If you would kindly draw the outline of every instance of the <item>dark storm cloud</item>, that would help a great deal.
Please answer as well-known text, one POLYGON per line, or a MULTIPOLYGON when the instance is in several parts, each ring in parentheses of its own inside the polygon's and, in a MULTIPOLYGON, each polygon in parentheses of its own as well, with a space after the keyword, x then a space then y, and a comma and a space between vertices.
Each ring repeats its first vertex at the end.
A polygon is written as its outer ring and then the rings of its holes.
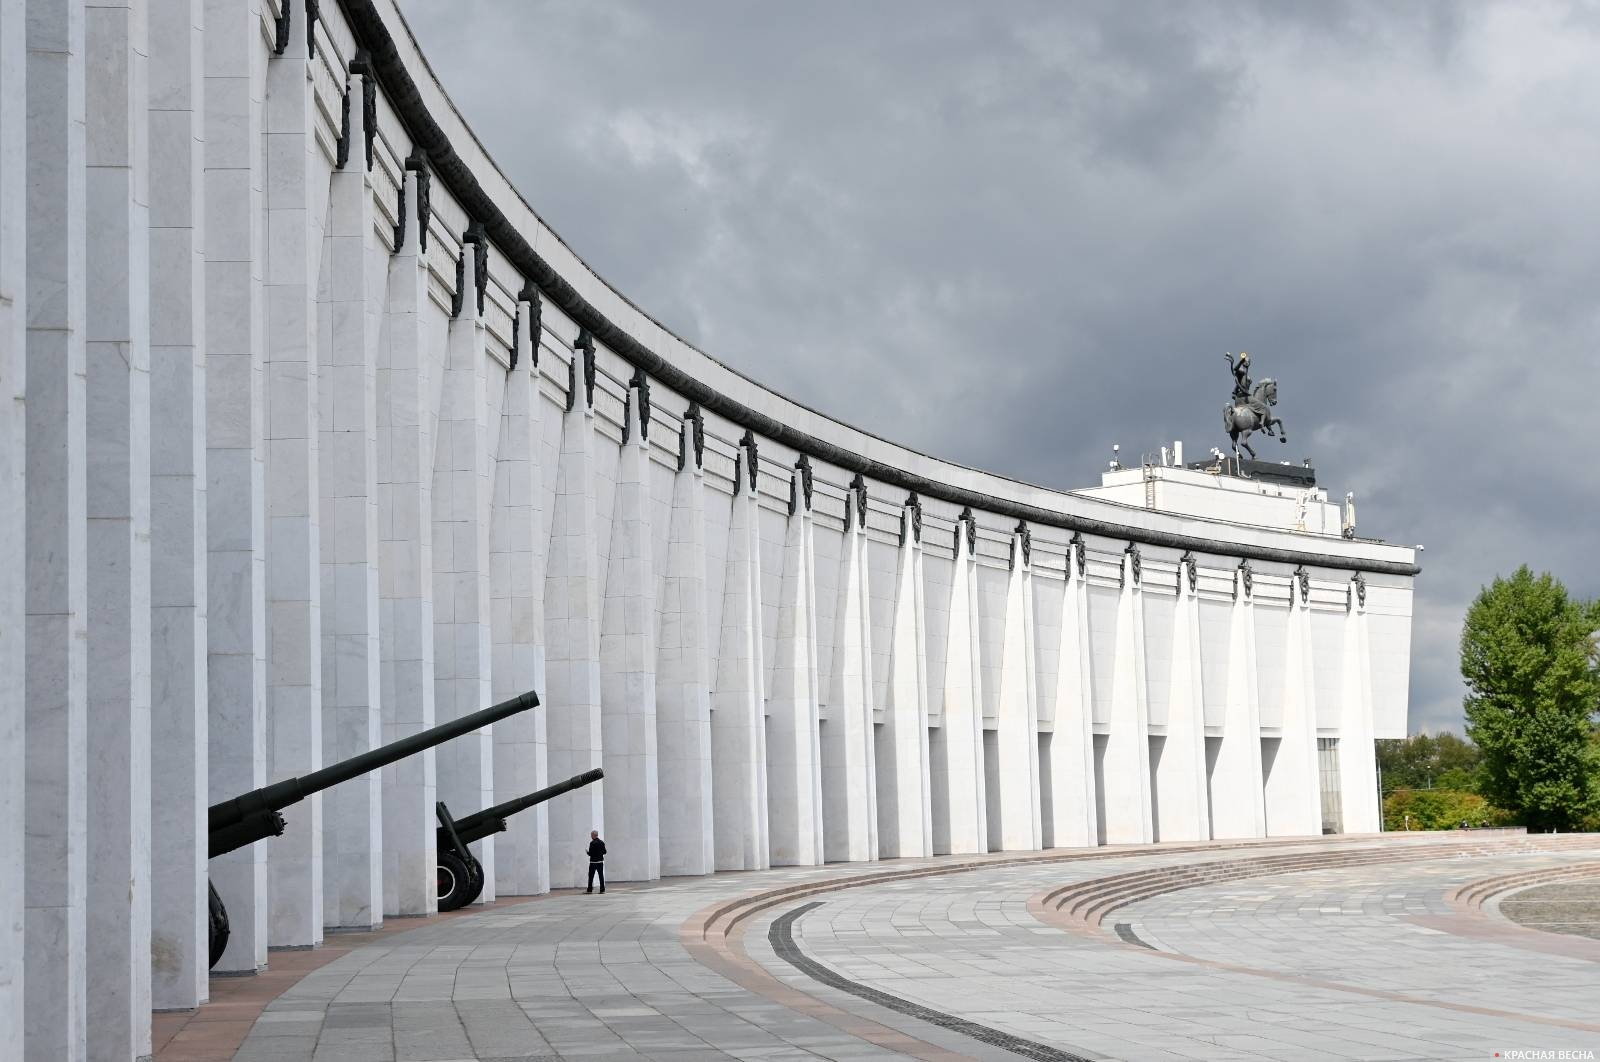
POLYGON ((676 4, 409 1, 405 13, 457 106, 533 206, 609 281, 705 351, 812 406, 921 450, 1036 482, 1069 488, 1094 483, 1114 440, 1134 455, 1178 436, 1199 452, 1218 442, 1227 350, 1247 349, 1280 382, 1292 442, 1269 456, 1314 459, 1329 490, 1358 492, 1363 533, 1427 546, 1416 605, 1411 726, 1460 726, 1455 647, 1461 613, 1481 584, 1524 561, 1559 573, 1578 594, 1600 595, 1593 554, 1600 485, 1592 430, 1600 330, 1600 19, 1593 5, 1338 4, 676 4))

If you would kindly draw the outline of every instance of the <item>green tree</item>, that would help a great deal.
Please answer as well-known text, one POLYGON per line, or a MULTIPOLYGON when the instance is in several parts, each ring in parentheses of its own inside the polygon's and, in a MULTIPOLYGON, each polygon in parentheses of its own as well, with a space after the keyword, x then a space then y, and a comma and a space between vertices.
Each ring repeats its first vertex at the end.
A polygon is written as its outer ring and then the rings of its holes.
POLYGON ((1525 564, 1507 579, 1498 578, 1478 595, 1466 616, 1461 641, 1461 669, 1468 691, 1465 701, 1468 734, 1483 753, 1478 789, 1490 802, 1508 810, 1531 829, 1567 829, 1584 820, 1600 798, 1600 761, 1593 738, 1593 716, 1600 707, 1600 666, 1592 639, 1596 605, 1570 599, 1561 583, 1548 573, 1534 576, 1525 564))
POLYGON ((1385 793, 1403 789, 1456 789, 1476 792, 1476 775, 1481 759, 1480 751, 1475 745, 1448 731, 1435 736, 1423 734, 1400 739, 1386 739, 1377 741, 1377 757, 1385 793))
POLYGON ((1474 793, 1436 788, 1429 790, 1406 789, 1392 793, 1383 801, 1385 831, 1454 829, 1463 826, 1474 827, 1503 825, 1508 817, 1506 813, 1490 805, 1480 796, 1474 793))

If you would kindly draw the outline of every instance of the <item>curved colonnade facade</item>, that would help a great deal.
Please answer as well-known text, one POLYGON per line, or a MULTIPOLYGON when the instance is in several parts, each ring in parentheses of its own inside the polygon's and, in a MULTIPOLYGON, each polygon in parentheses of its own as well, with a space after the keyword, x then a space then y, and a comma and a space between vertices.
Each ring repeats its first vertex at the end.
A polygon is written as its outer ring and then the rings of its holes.
POLYGON ((1319 749, 1338 748, 1336 828, 1377 828, 1372 739, 1404 733, 1413 553, 1407 548, 1134 507, 1030 486, 929 458, 839 423, 764 389, 683 343, 598 279, 523 202, 456 114, 389 0, 175 0, 87 5, 81 0, 0 0, 0 758, 0 1039, 36 1058, 132 1058, 148 1052, 150 1008, 189 1008, 206 998, 206 876, 229 904, 234 934, 219 971, 255 972, 273 947, 311 946, 328 931, 434 910, 434 800, 462 814, 599 765, 607 779, 524 815, 481 847, 491 897, 580 884, 588 830, 602 829, 617 880, 941 853, 1320 832, 1319 749), (207 862, 206 804, 344 758, 531 688, 545 707, 294 806, 284 836, 207 862))

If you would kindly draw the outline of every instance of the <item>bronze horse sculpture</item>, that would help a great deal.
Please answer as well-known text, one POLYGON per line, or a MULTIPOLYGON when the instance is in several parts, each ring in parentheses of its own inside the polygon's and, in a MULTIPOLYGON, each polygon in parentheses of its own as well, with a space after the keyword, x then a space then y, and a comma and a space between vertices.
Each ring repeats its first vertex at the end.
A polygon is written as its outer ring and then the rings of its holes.
POLYGON ((1228 433, 1236 459, 1241 447, 1254 459, 1257 455, 1248 442, 1249 435, 1262 430, 1269 436, 1276 436, 1282 444, 1288 442, 1282 420, 1272 415, 1271 408, 1277 401, 1277 385, 1273 378, 1264 378, 1252 391, 1247 401, 1232 401, 1224 408, 1223 427, 1228 433))

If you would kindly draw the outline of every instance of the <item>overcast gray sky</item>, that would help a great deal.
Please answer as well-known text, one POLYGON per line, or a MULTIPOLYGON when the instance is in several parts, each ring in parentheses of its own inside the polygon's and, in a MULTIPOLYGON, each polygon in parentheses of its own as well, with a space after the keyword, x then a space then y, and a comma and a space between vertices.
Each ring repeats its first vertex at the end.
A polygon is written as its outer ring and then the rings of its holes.
POLYGON ((1425 546, 1414 630, 1411 729, 1461 728, 1457 643, 1463 610, 1482 584, 1524 562, 1557 573, 1576 594, 1599 596, 1600 466, 1593 410, 1600 378, 1600 4, 1376 3, 822 3, 401 0, 407 18, 456 105, 532 205, 599 273, 679 334, 741 371, 814 407, 918 449, 1063 489, 1095 484, 1114 440, 1134 456, 1177 437, 1198 453, 1219 442, 1227 351, 1250 350, 1258 373, 1276 376, 1291 443, 1264 456, 1314 459, 1323 486, 1358 493, 1362 533, 1425 546))

